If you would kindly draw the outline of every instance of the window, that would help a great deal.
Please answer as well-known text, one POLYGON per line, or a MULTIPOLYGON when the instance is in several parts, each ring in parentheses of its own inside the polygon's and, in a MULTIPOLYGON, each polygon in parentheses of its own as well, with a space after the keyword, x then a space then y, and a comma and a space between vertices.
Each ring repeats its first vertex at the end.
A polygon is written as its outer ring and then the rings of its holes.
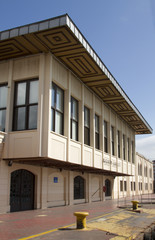
POLYGON ((125 154, 126 156, 125 147, 125 135, 123 133, 123 159, 125 160, 126 159, 125 154))
POLYGON ((99 137, 99 115, 98 117, 95 113, 95 148, 98 149, 100 148, 99 137))
POLYGON ((131 146, 132 150, 131 148, 132 158, 132 163, 135 163, 134 156, 134 141, 132 141, 131 146))
POLYGON ((6 114, 7 98, 7 84, 3 85, 0 85, 0 131, 3 131, 4 133, 5 129, 5 124, 6 114))
POLYGON ((150 178, 152 178, 152 169, 150 167, 150 178))
POLYGON ((84 144, 90 145, 90 110, 86 107, 84 107, 84 144))
POLYGON ((133 191, 133 183, 131 181, 131 191, 133 191))
POLYGON ((150 183, 150 190, 152 190, 152 183, 150 183))
POLYGON ((56 85, 57 84, 52 83, 51 105, 51 130, 55 132, 63 135, 64 127, 64 91, 56 85))
POLYGON ((140 174, 142 177, 142 164, 140 164, 140 174))
POLYGON ((145 183, 145 190, 148 190, 148 183, 145 183))
POLYGON ((127 191, 127 183, 128 182, 124 181, 124 191, 127 191))
POLYGON ((85 190, 84 192, 85 188, 85 182, 84 178, 80 177, 82 176, 78 176, 74 178, 74 197, 75 201, 77 199, 84 199, 85 197, 85 190))
POLYGON ((128 160, 130 163, 130 139, 128 137, 127 141, 128 147, 128 160))
POLYGON ((78 101, 72 97, 71 98, 71 137, 70 135, 71 139, 78 141, 78 101))
POLYGON ((134 186, 134 190, 135 192, 136 188, 135 182, 133 182, 134 186))
POLYGON ((120 151, 120 131, 118 129, 117 133, 118 147, 118 158, 122 157, 121 156, 120 151))
POLYGON ((36 129, 37 127, 37 122, 38 102, 38 80, 26 80, 28 81, 24 81, 15 83, 15 88, 14 107, 14 113, 13 130, 19 131, 21 130, 25 130, 36 129))
POLYGON ((108 153, 108 125, 106 121, 104 121, 104 152, 108 153))
POLYGON ((111 126, 111 147, 112 155, 115 155, 114 140, 114 128, 115 127, 111 126))
POLYGON ((120 191, 123 191, 123 181, 121 179, 120 184, 120 191))
POLYGON ((106 189, 105 196, 111 196, 111 181, 108 179, 105 180, 105 185, 106 189))

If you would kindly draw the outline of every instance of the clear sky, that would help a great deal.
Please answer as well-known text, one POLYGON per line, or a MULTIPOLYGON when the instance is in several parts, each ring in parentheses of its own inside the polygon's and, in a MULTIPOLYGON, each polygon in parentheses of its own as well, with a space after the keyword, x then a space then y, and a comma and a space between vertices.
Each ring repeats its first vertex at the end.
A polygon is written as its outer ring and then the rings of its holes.
MULTIPOLYGON (((0 31, 50 18, 67 13, 72 19, 105 64, 118 82, 152 128, 155 129, 155 0, 43 0, 13 0, 1 0, 0 7, 0 31)), ((152 160, 155 159, 155 134, 150 135, 143 135, 136 137, 136 148, 139 153, 152 160)))

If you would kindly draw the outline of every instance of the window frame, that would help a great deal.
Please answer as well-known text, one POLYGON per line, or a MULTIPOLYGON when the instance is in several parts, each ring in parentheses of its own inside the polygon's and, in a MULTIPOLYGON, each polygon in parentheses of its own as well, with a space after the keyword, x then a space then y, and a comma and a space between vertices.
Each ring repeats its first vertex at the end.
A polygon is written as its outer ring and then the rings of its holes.
MULTIPOLYGON (((51 131, 55 132, 59 134, 64 135, 64 90, 58 86, 58 85, 53 82, 52 83, 51 91, 53 91, 53 88, 55 92, 54 99, 54 104, 52 103, 52 99, 53 99, 51 96, 51 113, 53 110, 53 120, 52 118, 52 114, 51 117, 51 131), (62 96, 63 102, 62 106, 63 110, 62 112, 60 109, 57 109, 56 102, 57 99, 56 98, 58 89, 60 89, 62 92, 62 96), (62 118, 62 122, 61 125, 62 123, 61 127, 62 131, 58 132, 56 130, 56 113, 57 113, 61 114, 62 118), (52 122, 53 124, 53 130, 52 127, 52 122)), ((51 94, 52 96, 52 93, 51 94)))
MULTIPOLYGON (((33 79, 28 79, 21 81, 17 81, 15 82, 14 95, 14 99, 13 116, 13 125, 12 127, 13 131, 18 131, 33 130, 37 129, 37 120, 36 123, 36 127, 34 128, 29 128, 29 121, 30 111, 30 107, 35 106, 37 106, 37 116, 36 121, 38 117, 38 101, 33 103, 29 103, 30 91, 30 83, 33 82, 37 81, 39 84, 39 79, 37 78, 33 79), (17 105, 18 89, 18 84, 22 84, 20 83, 26 83, 25 98, 25 102, 26 103, 17 105), (18 129, 17 115, 16 110, 20 108, 25 108, 25 127, 22 129, 18 129)), ((38 88, 38 95, 39 93, 39 86, 38 88)))
MULTIPOLYGON (((6 125, 6 117, 7 103, 7 95, 6 97, 6 102, 5 107, 0 107, 0 112, 3 111, 5 111, 5 121, 4 121, 6 125)), ((2 83, 1 85, 0 83, 0 88, 3 87, 7 87, 8 89, 8 83, 2 83)), ((4 128, 0 128, 0 131, 5 132, 5 126, 4 124, 4 128)), ((8 96, 8 92, 7 90, 7 94, 8 96)))
POLYGON ((71 124, 70 129, 70 138, 76 141, 78 141, 78 134, 79 122, 78 124, 79 116, 79 111, 78 100, 77 100, 73 97, 71 95, 71 106, 70 121, 71 124), (77 105, 77 109, 76 116, 77 114, 77 118, 76 120, 73 116, 73 100, 77 105), (76 139, 73 139, 73 128, 72 127, 73 121, 76 125, 76 139))

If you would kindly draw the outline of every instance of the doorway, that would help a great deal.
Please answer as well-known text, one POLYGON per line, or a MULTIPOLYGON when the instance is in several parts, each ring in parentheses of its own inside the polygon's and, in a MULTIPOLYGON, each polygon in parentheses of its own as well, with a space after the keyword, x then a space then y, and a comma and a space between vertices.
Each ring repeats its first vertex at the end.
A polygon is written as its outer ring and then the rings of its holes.
POLYGON ((10 211, 13 212, 19 211, 30 210, 34 209, 34 183, 35 179, 34 175, 30 172, 26 170, 22 169, 18 170, 17 170, 11 173, 11 177, 10 196, 10 211))

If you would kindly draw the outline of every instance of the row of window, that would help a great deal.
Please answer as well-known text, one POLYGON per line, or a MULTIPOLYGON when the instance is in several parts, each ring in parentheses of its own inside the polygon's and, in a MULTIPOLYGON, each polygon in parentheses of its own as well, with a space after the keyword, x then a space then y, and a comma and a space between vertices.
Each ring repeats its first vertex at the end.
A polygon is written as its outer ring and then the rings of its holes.
MULTIPOLYGON (((123 191, 127 191, 127 181, 124 181, 120 180, 120 191, 122 192, 123 191)), ((136 186, 135 182, 130 182, 131 185, 130 188, 131 191, 135 191, 136 190, 136 186)), ((142 189, 142 182, 139 182, 138 185, 139 191, 143 190, 142 189)), ((145 190, 148 190, 148 183, 145 183, 145 190)), ((150 190, 152 190, 152 183, 150 183, 150 190)))
MULTIPOLYGON (((120 191, 122 192, 123 191, 127 191, 127 181, 124 181, 120 180, 120 191)), ((136 190, 136 187, 135 182, 131 182, 131 189, 129 190, 134 191, 136 190)))
MULTIPOLYGON (((150 177, 151 179, 152 177, 152 168, 149 169, 149 173, 148 171, 148 167, 146 165, 144 168, 144 176, 147 177, 148 177, 148 172, 150 177)), ((139 164, 138 162, 138 175, 141 176, 142 176, 142 164, 139 164)))
MULTIPOLYGON (((14 109, 13 120, 13 130, 19 131, 20 130, 28 130, 37 128, 38 97, 38 78, 33 80, 28 80, 20 82, 15 83, 14 109)), ((62 135, 64 134, 64 91, 59 87, 56 84, 52 83, 51 106, 51 130, 62 135)), ((123 134, 122 138, 123 140, 123 144, 121 144, 121 134, 119 130, 117 132, 117 147, 118 157, 130 161, 134 162, 134 143, 128 138, 123 134), (126 151, 126 140, 127 142, 127 154, 126 151), (130 156, 130 147, 131 149, 131 156, 130 156), (122 147, 122 155, 121 152, 121 145, 122 147)), ((71 101, 70 126, 71 126, 70 137, 74 140, 78 141, 79 139, 78 133, 79 123, 79 109, 78 102, 75 98, 71 97, 71 101)), ((7 85, 0 85, 0 130, 5 132, 5 119, 7 103, 7 85)), ((84 106, 84 143, 90 146, 90 109, 84 106)), ((100 150, 100 117, 95 114, 95 148, 100 150)), ((107 122, 104 120, 104 151, 108 153, 110 148, 109 143, 109 136, 108 132, 109 127, 107 122)), ((111 149, 112 155, 116 155, 115 128, 111 125, 111 149)))

